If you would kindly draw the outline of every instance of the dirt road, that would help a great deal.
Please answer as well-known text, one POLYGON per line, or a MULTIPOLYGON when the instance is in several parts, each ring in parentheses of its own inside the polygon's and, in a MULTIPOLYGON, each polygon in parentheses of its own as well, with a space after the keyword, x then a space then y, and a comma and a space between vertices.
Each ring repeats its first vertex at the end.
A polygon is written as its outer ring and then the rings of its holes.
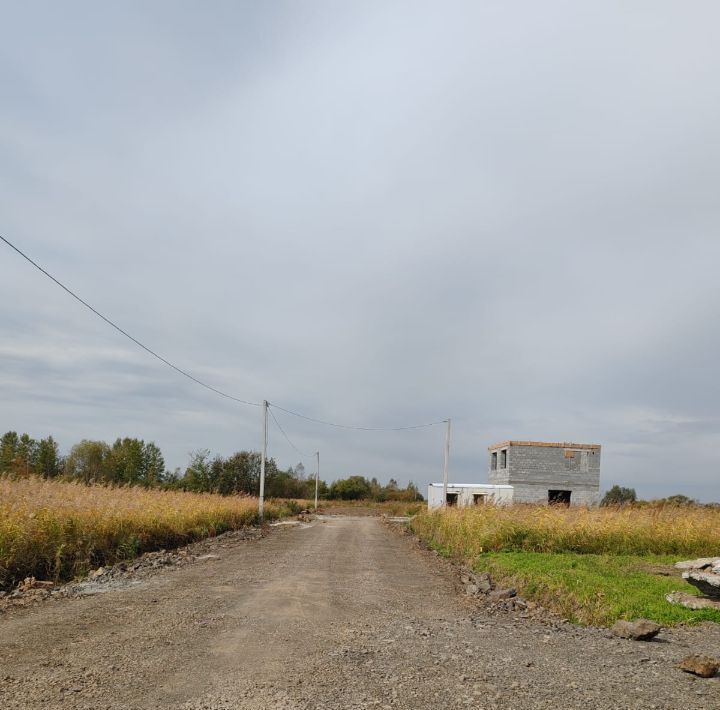
POLYGON ((216 555, 180 569, 163 571, 132 586, 77 599, 60 599, 0 615, 0 708, 126 709, 177 708, 188 710, 339 708, 720 708, 720 680, 698 680, 673 668, 676 662, 692 651, 720 655, 720 635, 716 626, 664 632, 654 643, 641 643, 609 638, 607 632, 552 625, 511 616, 491 616, 458 595, 450 567, 372 518, 337 517, 300 526, 280 526, 260 541, 217 542, 216 555))

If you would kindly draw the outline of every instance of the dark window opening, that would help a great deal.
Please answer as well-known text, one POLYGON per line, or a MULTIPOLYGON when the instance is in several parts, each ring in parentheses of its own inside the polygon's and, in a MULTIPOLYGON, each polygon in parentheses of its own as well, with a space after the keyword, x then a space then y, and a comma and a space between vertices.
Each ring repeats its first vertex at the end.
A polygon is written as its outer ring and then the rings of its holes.
POLYGON ((446 502, 447 506, 451 507, 453 506, 457 506, 458 500, 458 493, 448 493, 446 498, 446 502))
POLYGON ((474 505, 483 505, 486 503, 487 495, 485 494, 473 494, 473 501, 474 505))
POLYGON ((569 506, 571 499, 571 491, 567 490, 548 490, 548 503, 552 505, 562 505, 569 506))
POLYGON ((497 452, 492 452, 491 457, 491 470, 497 470, 497 466, 498 460, 497 452))
POLYGON ((505 450, 501 450, 500 467, 501 468, 503 469, 507 468, 507 449, 503 449, 505 450))

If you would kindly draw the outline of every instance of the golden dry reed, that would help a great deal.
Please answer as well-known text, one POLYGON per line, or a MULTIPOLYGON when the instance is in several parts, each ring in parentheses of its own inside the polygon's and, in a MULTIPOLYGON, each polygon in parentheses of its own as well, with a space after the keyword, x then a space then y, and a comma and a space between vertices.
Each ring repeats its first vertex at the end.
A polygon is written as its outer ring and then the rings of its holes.
MULTIPOLYGON (((15 480, 0 478, 0 589, 8 589, 27 576, 58 581, 72 578, 93 568, 132 558, 145 551, 173 547, 259 522, 257 498, 154 490, 130 487, 116 488, 45 480, 34 478, 15 480)), ((265 507, 267 518, 274 518, 286 512, 279 504, 269 503, 265 507)))
POLYGON ((720 509, 694 506, 678 506, 610 507, 594 508, 522 505, 458 509, 454 508, 420 514, 411 523, 413 530, 429 542, 453 554, 469 559, 487 552, 514 551, 624 555, 675 555, 688 557, 720 554, 720 509))

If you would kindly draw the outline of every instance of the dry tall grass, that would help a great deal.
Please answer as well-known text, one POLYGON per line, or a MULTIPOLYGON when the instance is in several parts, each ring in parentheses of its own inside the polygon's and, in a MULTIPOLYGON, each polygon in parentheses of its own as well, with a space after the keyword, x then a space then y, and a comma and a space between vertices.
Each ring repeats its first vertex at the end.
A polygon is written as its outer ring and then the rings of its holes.
MULTIPOLYGON (((151 490, 139 488, 112 488, 30 478, 23 480, 0 479, 0 589, 7 589, 26 576, 58 580, 69 579, 92 568, 131 558, 150 549, 168 548, 258 522, 257 499, 248 497, 222 497, 217 495, 151 490)), ((266 515, 272 519, 284 512, 280 505, 266 504, 266 515)))
POLYGON ((648 507, 594 508, 516 505, 512 506, 452 509, 418 515, 411 523, 413 530, 433 544, 468 560, 485 552, 513 551, 590 553, 597 554, 702 556, 720 553, 720 511, 716 508, 659 506, 648 507))
MULTIPOLYGON (((426 503, 422 502, 392 501, 353 500, 331 499, 323 499, 318 503, 321 510, 331 511, 340 509, 347 511, 368 509, 381 515, 383 514, 391 516, 410 516, 415 515, 422 510, 426 508, 426 503)), ((312 510, 314 503, 308 500, 308 508, 312 510)))

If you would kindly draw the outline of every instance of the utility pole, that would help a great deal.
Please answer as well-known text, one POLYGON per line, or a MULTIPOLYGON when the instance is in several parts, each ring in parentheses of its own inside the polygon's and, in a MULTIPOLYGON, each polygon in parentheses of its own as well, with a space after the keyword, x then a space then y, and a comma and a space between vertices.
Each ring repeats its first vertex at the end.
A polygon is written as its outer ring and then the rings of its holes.
POLYGON ((443 469, 443 497, 442 506, 447 507, 448 470, 449 466, 450 447, 451 427, 451 419, 448 417, 447 424, 447 428, 445 445, 443 469))
POLYGON ((263 400, 263 444, 261 458, 260 478, 259 499, 259 522, 262 523, 264 519, 264 498, 265 476, 265 469, 267 454, 268 430, 268 401, 263 400))
POLYGON ((319 474, 320 462, 319 451, 316 451, 317 464, 316 466, 315 489, 315 512, 318 508, 318 501, 319 479, 319 474))

